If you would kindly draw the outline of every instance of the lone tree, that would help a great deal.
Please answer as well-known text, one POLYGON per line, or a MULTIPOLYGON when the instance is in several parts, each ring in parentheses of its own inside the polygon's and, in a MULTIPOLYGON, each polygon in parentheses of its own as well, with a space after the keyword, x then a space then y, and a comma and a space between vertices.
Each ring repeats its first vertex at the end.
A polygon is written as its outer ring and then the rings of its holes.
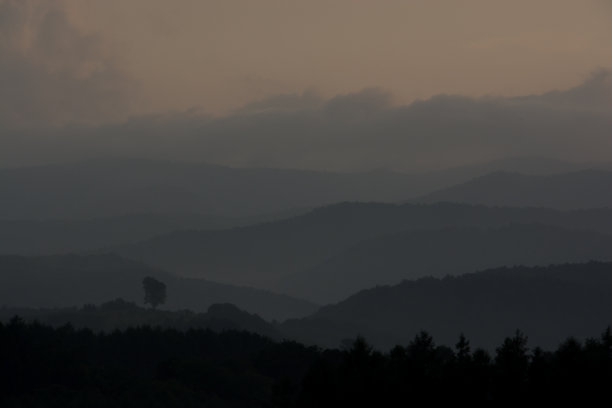
POLYGON ((142 282, 145 293, 144 304, 150 304, 154 310, 158 305, 165 303, 166 297, 166 285, 162 282, 152 277, 145 277, 142 282))

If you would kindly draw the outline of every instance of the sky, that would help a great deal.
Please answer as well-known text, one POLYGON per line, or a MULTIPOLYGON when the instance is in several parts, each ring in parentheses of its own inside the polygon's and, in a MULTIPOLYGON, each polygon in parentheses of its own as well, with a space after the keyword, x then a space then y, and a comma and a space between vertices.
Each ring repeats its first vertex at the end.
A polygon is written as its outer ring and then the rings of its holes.
MULTIPOLYGON (((204 134, 195 145, 204 150, 203 159, 229 165, 289 166, 333 169, 430 167, 441 160, 457 163, 526 152, 580 160, 598 159, 608 140, 602 135, 612 107, 609 70, 612 65, 612 0, 462 0, 366 1, 360 0, 260 1, 151 0, 0 0, 0 129, 5 129, 0 164, 33 163, 94 154, 94 147, 85 150, 83 138, 74 141, 74 126, 87 126, 79 131, 103 154, 104 130, 132 129, 119 138, 119 146, 146 143, 152 152, 168 150, 153 139, 143 142, 144 131, 173 133, 183 146, 172 157, 180 159, 195 146, 186 142, 204 134), (557 132, 554 118, 567 117, 568 111, 586 126, 593 143, 575 152, 546 147, 535 134, 538 127, 557 132), (519 149, 503 149, 514 144, 495 135, 496 147, 472 141, 491 133, 487 117, 493 105, 512 127, 511 117, 517 110, 528 116, 534 127, 520 132, 535 135, 519 149), (439 113, 452 116, 448 122, 469 105, 478 112, 462 118, 454 137, 435 123, 407 119, 426 106, 432 119, 439 113), (443 154, 429 145, 448 144, 451 139, 469 151, 455 158, 451 147, 443 154), (61 154, 52 157, 28 150, 27 145, 38 142, 61 154), (398 163, 404 148, 414 151, 413 166, 398 163), (371 122, 355 131, 347 118, 355 115, 371 122), (373 145, 382 152, 375 160, 365 154, 373 145), (291 139, 279 136, 296 128, 301 127, 291 139), (53 145, 48 138, 61 139, 61 143, 53 145), (396 143, 406 133, 409 140, 396 143), (347 140, 346 132, 358 135, 347 140), (321 132, 317 136, 303 129, 321 132), (373 139, 386 142, 377 146, 373 139)), ((578 146, 579 139, 563 132, 562 140, 578 146)))
POLYGON ((126 70, 141 82, 153 110, 200 108, 207 112, 223 114, 251 101, 279 94, 313 90, 327 97, 371 87, 380 87, 393 93, 397 103, 407 103, 441 93, 475 96, 488 95, 514 96, 567 88, 580 82, 592 70, 612 66, 612 3, 608 0, 499 0, 385 0, 374 2, 367 0, 254 1, 162 0, 70 0, 65 3, 70 15, 83 31, 96 32, 116 47, 126 70))

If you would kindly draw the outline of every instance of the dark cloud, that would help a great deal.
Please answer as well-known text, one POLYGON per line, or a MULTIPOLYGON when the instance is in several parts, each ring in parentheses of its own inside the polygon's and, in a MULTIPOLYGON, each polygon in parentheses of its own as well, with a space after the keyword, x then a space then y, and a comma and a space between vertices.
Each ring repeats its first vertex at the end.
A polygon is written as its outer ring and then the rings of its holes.
POLYGON ((48 132, 46 136, 34 132, 15 134, 3 141, 0 159, 16 163, 50 161, 106 156, 138 156, 151 158, 210 162, 224 165, 345 170, 361 170, 384 168, 406 171, 418 171, 517 156, 536 156, 575 161, 594 161, 609 160, 612 143, 609 132, 612 127, 611 83, 609 71, 600 71, 573 89, 517 98, 473 98, 450 95, 441 95, 404 106, 393 106, 389 94, 377 89, 370 89, 325 100, 311 94, 285 95, 252 104, 229 116, 217 118, 191 112, 140 117, 120 124, 94 127, 68 127, 48 132), (32 144, 42 146, 34 154, 32 144))
POLYGON ((98 122, 123 118, 128 109, 130 98, 136 87, 135 82, 122 71, 114 55, 99 37, 81 31, 70 22, 60 2, 37 0, 0 0, 0 90, 0 121, 5 127, 12 126, 59 124, 70 122, 98 122))

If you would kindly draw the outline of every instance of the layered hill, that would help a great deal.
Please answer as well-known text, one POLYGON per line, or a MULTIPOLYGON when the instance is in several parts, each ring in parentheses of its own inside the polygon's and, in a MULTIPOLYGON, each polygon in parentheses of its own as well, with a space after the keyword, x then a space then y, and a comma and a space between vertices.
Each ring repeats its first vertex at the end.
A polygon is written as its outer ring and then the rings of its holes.
POLYGON ((529 207, 540 207, 564 209, 597 208, 612 207, 612 171, 598 170, 587 170, 570 173, 549 175, 529 175, 506 172, 494 172, 457 185, 434 192, 414 201, 428 203, 444 201, 494 206, 529 207))
POLYGON ((541 158, 515 158, 416 174, 406 174, 382 170, 349 173, 265 168, 235 168, 204 164, 122 158, 103 158, 89 161, 28 167, 0 169, 0 219, 13 220, 82 219, 115 217, 130 214, 203 214, 228 217, 256 216, 297 211, 343 201, 370 201, 397 202, 430 193, 494 171, 516 171, 528 174, 552 174, 579 169, 582 165, 541 158))
POLYGON ((547 348, 554 348, 567 336, 583 338, 603 329, 612 323, 612 263, 591 263, 558 265, 545 267, 524 267, 500 268, 453 277, 437 278, 425 278, 403 282, 399 285, 379 287, 363 291, 337 304, 324 307, 308 318, 286 321, 281 328, 284 334, 303 341, 331 347, 339 345, 345 339, 363 335, 378 347, 391 347, 396 344, 407 344, 420 330, 426 330, 441 344, 454 344, 461 332, 471 340, 473 346, 494 347, 509 333, 519 329, 528 335, 531 343, 547 348))
POLYGON ((0 255, 46 255, 87 251, 113 245, 129 244, 172 232, 186 229, 215 230, 232 228, 287 218, 300 212, 286 212, 257 216, 236 218, 195 214, 134 214, 112 217, 85 219, 32 219, 12 220, 0 219, 0 255))
POLYGON ((134 159, 102 159, 93 161, 20 168, 0 169, 0 213, 4 219, 51 219, 113 217, 129 214, 206 214, 229 217, 255 216, 302 209, 348 200, 398 201, 406 197, 407 192, 413 192, 413 177, 397 173, 383 171, 348 174, 326 172, 256 168, 234 168, 210 165, 134 159))
POLYGON ((469 227, 410 231, 391 234, 362 242, 312 268, 283 279, 277 290, 296 296, 306 297, 322 304, 335 303, 363 289, 381 285, 396 284, 406 279, 413 279, 425 276, 441 277, 447 275, 456 275, 501 266, 525 265, 530 266, 572 262, 587 262, 591 260, 612 261, 612 235, 533 224, 535 225, 514 225, 485 229, 469 227))
MULTIPOLYGON (((412 231, 466 227, 491 228, 517 224, 538 224, 612 234, 612 210, 571 211, 567 212, 544 209, 489 208, 480 206, 451 204, 418 205, 412 204, 342 203, 335 205, 319 208, 307 214, 280 221, 222 231, 183 231, 160 236, 137 244, 117 247, 109 249, 129 258, 143 261, 182 275, 199 277, 222 282, 271 288, 284 278, 312 269, 360 243, 390 234, 412 231)), ((417 272, 407 271, 409 277, 417 272)), ((430 244, 435 246, 435 242, 429 239, 430 244)), ((445 253, 441 252, 436 255, 442 257, 445 253)))
POLYGON ((185 279, 156 268, 152 268, 138 262, 127 260, 114 255, 63 255, 58 256, 25 257, 19 256, 0 256, 0 305, 8 307, 25 307, 46 308, 76 306, 86 304, 97 304, 116 298, 120 298, 141 304, 144 297, 142 279, 146 276, 152 276, 164 282, 167 287, 167 300, 164 307, 170 310, 185 309, 196 311, 205 311, 214 303, 231 303, 252 313, 256 313, 265 318, 282 320, 290 317, 305 316, 318 308, 313 303, 262 290, 221 284, 199 279, 185 279))
POLYGON ((117 299, 97 305, 88 304, 81 307, 49 308, 0 308, 0 322, 6 323, 16 316, 26 321, 34 321, 56 327, 60 327, 68 324, 75 328, 86 328, 96 331, 111 332, 117 330, 126 330, 131 328, 147 326, 155 328, 169 328, 184 331, 194 329, 207 329, 217 332, 230 330, 241 331, 247 331, 278 340, 282 338, 276 327, 259 316, 242 310, 231 304, 212 304, 205 313, 198 313, 187 310, 174 311, 146 309, 121 299, 117 299))

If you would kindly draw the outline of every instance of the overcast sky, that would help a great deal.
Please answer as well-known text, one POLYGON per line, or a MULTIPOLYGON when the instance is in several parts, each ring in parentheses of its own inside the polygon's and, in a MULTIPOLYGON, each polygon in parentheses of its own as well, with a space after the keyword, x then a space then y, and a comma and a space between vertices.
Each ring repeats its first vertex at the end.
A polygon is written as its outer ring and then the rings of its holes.
POLYGON ((253 100, 281 93, 290 93, 313 89, 327 97, 375 86, 392 91, 399 104, 441 93, 513 96, 566 88, 577 84, 592 70, 612 65, 612 2, 608 0, 404 0, 311 0, 307 1, 191 0, 71 0, 67 3, 71 15, 83 30, 97 32, 115 46, 127 71, 142 82, 153 109, 185 109, 196 105, 209 112, 222 113, 253 100))
MULTIPOLYGON (((0 145, 5 150, 0 159, 5 164, 45 161, 44 154, 28 150, 27 143, 47 137, 52 127, 88 123, 88 140, 109 138, 101 129, 112 129, 119 146, 142 143, 144 130, 176 134, 179 141, 198 139, 196 145, 209 151, 201 157, 224 164, 341 168, 398 167, 406 148, 425 168, 443 159, 458 162, 520 153, 547 154, 564 158, 594 159, 608 141, 604 135, 612 109, 609 69, 612 65, 612 0, 415 0, 411 1, 315 0, 304 1, 108 0, 0 0, 0 129, 5 129, 0 145), (561 132, 563 143, 578 146, 579 136, 558 123, 575 116, 570 125, 582 124, 582 136, 594 142, 576 152, 548 146, 552 135, 541 136, 541 130, 561 132), (450 141, 462 147, 464 153, 458 157, 455 149, 432 146, 450 141), (438 115, 447 115, 454 128, 441 126, 438 115), (369 125, 347 125, 355 115, 369 125), (381 152, 376 158, 366 157, 371 148, 381 152), (529 119, 517 125, 517 114, 529 119), (297 133, 288 140, 282 135, 297 133)), ((63 150, 57 145, 50 146, 66 158, 83 154, 84 140, 72 143, 75 130, 52 133, 63 138, 63 150)), ((185 144, 174 156, 192 153, 193 144, 185 144)), ((166 150, 150 140, 153 157, 166 150)))

